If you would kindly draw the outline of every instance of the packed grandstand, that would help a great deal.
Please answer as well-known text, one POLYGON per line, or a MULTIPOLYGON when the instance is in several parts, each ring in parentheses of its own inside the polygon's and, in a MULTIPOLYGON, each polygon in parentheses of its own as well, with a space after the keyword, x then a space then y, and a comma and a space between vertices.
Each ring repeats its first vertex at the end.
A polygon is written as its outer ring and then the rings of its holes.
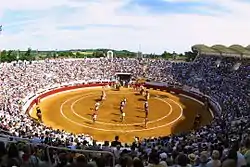
POLYGON ((194 45, 191 50, 199 52, 194 62, 172 62, 162 59, 113 58, 57 59, 51 59, 29 62, 22 62, 2 63, 0 73, 0 106, 1 132, 0 153, 1 159, 0 166, 94 166, 120 166, 125 167, 132 166, 136 167, 151 166, 179 166, 184 167, 188 166, 227 167, 235 166, 239 167, 250 165, 250 141, 248 137, 250 130, 249 116, 250 106, 250 49, 235 45, 228 48, 221 45, 210 47, 203 45, 194 45), (149 139, 142 139, 131 144, 121 144, 118 139, 112 142, 98 145, 86 134, 77 135, 53 129, 35 121, 22 111, 23 100, 31 93, 35 93, 40 89, 58 84, 80 81, 101 80, 111 80, 116 72, 132 73, 132 79, 145 78, 151 81, 163 82, 173 86, 183 87, 187 86, 195 88, 218 102, 221 109, 211 124, 188 133, 149 139), (78 155, 72 152, 78 150, 78 155))

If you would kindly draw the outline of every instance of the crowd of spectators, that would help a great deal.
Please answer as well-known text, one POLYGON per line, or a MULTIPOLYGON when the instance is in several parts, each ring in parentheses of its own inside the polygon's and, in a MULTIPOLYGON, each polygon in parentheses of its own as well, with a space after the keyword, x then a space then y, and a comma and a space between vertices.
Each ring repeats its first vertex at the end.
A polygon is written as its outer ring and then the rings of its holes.
POLYGON ((40 61, 3 64, 0 65, 0 118, 1 122, 0 127, 14 137, 8 138, 13 142, 5 142, 4 134, 0 139, 4 142, 0 142, 0 166, 50 166, 49 161, 55 166, 112 166, 112 155, 105 153, 87 153, 73 152, 77 149, 84 150, 101 150, 114 153, 116 167, 135 166, 141 167, 144 166, 179 166, 183 167, 192 166, 217 167, 238 167, 250 165, 250 141, 248 135, 250 126, 248 114, 250 110, 250 60, 246 59, 240 60, 236 58, 225 58, 213 56, 200 56, 195 61, 190 63, 180 62, 172 62, 161 59, 143 59, 121 58, 107 59, 103 58, 93 59, 60 59, 40 61), (96 144, 90 135, 84 134, 77 135, 58 130, 54 130, 29 118, 22 110, 23 99, 30 93, 34 93, 40 89, 62 83, 84 80, 109 80, 113 78, 116 72, 122 72, 131 73, 133 79, 143 77, 155 81, 165 82, 172 85, 182 86, 187 85, 198 89, 205 94, 209 95, 221 105, 222 110, 219 116, 215 117, 211 124, 194 131, 188 133, 159 138, 149 139, 141 139, 137 140, 131 145, 120 144, 118 136, 112 144, 106 143, 100 145, 96 144), (55 146, 59 148, 45 149, 49 146, 55 146), (70 148, 66 151, 62 148, 70 148))

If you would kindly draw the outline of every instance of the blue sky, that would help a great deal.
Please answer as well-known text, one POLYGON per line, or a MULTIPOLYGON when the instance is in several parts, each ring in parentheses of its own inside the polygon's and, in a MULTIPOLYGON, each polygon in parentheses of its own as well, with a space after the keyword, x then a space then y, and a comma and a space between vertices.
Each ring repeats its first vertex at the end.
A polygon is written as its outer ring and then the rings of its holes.
POLYGON ((132 0, 127 6, 128 9, 136 5, 141 6, 147 8, 148 12, 155 14, 171 14, 175 13, 180 14, 194 14, 207 15, 211 15, 215 13, 213 12, 217 12, 222 13, 228 11, 223 7, 219 5, 221 4, 211 3, 207 2, 209 1, 175 1, 157 0, 132 0), (201 10, 205 7, 208 10, 201 10))
POLYGON ((0 36, 0 49, 25 49, 29 47, 36 49, 59 49, 82 48, 100 48, 111 47, 117 49, 125 49, 137 51, 140 44, 143 52, 152 53, 162 53, 164 50, 182 52, 189 50, 192 45, 199 43, 210 45, 219 43, 227 45, 236 44, 246 45, 250 44, 250 24, 249 20, 250 16, 250 3, 245 0, 211 0, 207 1, 189 0, 86 0, 45 0, 41 1, 25 0, 20 1, 12 0, 1 2, 0 11, 0 22, 3 26, 3 31, 0 36))

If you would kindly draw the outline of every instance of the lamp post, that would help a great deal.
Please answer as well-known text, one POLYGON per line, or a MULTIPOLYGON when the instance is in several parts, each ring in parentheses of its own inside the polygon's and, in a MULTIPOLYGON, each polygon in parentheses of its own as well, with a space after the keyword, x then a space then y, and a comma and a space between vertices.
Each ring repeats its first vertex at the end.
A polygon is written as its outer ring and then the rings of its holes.
POLYGON ((173 51, 172 57, 175 61, 177 55, 175 51, 173 51))
MULTIPOLYGON (((2 32, 2 25, 0 25, 0 36, 2 32)), ((1 60, 1 47, 0 50, 0 65, 2 61, 1 60)))

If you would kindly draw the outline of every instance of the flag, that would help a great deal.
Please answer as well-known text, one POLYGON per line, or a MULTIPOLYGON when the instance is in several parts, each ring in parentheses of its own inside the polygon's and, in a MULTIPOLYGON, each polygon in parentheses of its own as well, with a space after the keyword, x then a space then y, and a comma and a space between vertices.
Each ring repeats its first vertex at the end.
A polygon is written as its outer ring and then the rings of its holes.
POLYGON ((0 27, 0 35, 2 31, 2 24, 0 27))

